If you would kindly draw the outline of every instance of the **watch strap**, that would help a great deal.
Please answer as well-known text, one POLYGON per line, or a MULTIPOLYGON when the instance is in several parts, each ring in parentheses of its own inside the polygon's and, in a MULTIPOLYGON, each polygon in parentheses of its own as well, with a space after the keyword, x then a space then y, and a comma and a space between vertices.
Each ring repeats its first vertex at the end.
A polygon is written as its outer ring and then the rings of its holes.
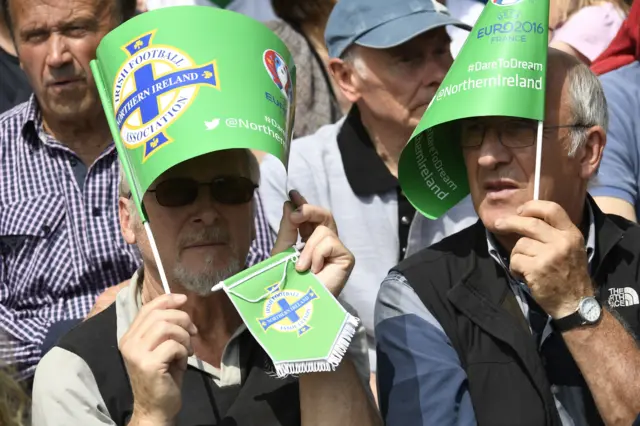
POLYGON ((557 331, 561 332, 565 332, 578 327, 597 324, 602 319, 602 306, 598 300, 595 297, 592 296, 583 298, 580 302, 577 310, 573 313, 565 317, 553 320, 553 324, 557 331), (598 319, 594 321, 588 320, 581 312, 585 303, 590 300, 596 303, 600 306, 600 314, 598 319))
POLYGON ((570 330, 581 326, 586 324, 586 321, 582 317, 578 311, 562 318, 553 320, 553 324, 555 329, 560 332, 565 332, 570 330))

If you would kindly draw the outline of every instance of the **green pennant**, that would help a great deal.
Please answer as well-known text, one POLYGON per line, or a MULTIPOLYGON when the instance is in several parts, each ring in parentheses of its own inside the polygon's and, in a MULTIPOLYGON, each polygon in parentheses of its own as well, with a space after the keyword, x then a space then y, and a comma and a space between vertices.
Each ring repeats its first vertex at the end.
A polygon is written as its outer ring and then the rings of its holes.
POLYGON ((294 248, 279 254, 232 277, 219 284, 230 298, 251 333, 264 349, 273 362, 278 377, 294 374, 323 371, 331 371, 337 367, 343 357, 356 330, 359 320, 348 313, 318 279, 312 272, 299 273, 294 269, 298 254, 294 248))
POLYGON ((484 116, 506 116, 526 118, 540 121, 544 119, 548 34, 549 1, 544 0, 491 0, 487 4, 401 155, 399 163, 399 178, 402 189, 411 203, 427 218, 437 219, 469 194, 469 190, 466 171, 459 142, 460 134, 455 121, 464 118, 484 116))

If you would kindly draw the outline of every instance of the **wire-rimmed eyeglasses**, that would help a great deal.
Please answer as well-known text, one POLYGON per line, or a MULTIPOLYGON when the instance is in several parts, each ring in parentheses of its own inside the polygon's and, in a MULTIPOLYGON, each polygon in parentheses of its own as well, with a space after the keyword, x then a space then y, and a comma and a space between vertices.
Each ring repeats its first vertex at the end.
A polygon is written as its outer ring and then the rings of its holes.
MULTIPOLYGON (((462 148, 476 148, 481 146, 484 140, 488 127, 496 131, 499 142, 505 147, 514 148, 522 148, 531 146, 536 143, 537 122, 533 120, 521 119, 509 119, 494 123, 488 124, 475 119, 469 120, 460 120, 459 124, 461 133, 460 141, 462 148)), ((543 126, 543 130, 564 128, 583 129, 587 129, 593 126, 581 124, 566 124, 560 125, 543 126)))

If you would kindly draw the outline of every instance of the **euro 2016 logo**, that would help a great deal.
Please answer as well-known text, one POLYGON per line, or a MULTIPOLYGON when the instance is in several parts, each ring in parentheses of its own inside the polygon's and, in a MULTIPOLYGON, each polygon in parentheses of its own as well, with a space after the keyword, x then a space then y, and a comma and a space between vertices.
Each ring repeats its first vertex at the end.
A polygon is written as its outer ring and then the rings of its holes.
POLYGON ((288 66, 282 57, 276 52, 274 50, 268 49, 263 53, 263 62, 268 73, 273 81, 290 103, 293 101, 293 87, 288 66))
MULTIPOLYGON (((274 50, 268 49, 263 52, 263 63, 274 84, 278 87, 288 102, 285 108, 282 108, 286 122, 286 141, 290 140, 292 136, 296 107, 295 109, 296 95, 294 85, 289 67, 283 57, 274 50)), ((287 142, 284 147, 284 157, 288 159, 288 151, 290 147, 287 142)))
POLYGON ((172 46, 153 44, 154 30, 136 38, 122 47, 129 57, 118 71, 113 88, 113 102, 116 121, 120 131, 122 141, 127 148, 132 150, 144 144, 143 162, 160 149, 173 141, 165 130, 184 113, 195 98, 200 87, 204 85, 220 89, 215 61, 202 65, 197 65, 187 54, 172 46))

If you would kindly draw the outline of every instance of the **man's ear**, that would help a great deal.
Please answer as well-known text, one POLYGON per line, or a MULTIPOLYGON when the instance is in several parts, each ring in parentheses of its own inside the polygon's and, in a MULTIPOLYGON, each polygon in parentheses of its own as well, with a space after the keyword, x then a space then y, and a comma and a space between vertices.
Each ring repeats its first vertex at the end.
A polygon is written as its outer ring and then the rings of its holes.
POLYGON ((124 197, 119 197, 118 204, 118 211, 121 231, 123 238, 127 243, 132 245, 137 243, 134 230, 135 228, 137 217, 131 216, 129 205, 132 201, 124 197))
POLYGON ((598 126, 594 126, 587 130, 587 138, 583 148, 576 154, 580 156, 581 174, 584 179, 588 179, 596 174, 601 162, 603 153, 606 143, 606 133, 602 127, 598 126))
POLYGON ((348 63, 341 59, 337 58, 331 58, 329 61, 328 66, 330 73, 345 97, 349 102, 354 103, 360 99, 360 93, 356 84, 355 84, 357 76, 352 64, 348 63))

